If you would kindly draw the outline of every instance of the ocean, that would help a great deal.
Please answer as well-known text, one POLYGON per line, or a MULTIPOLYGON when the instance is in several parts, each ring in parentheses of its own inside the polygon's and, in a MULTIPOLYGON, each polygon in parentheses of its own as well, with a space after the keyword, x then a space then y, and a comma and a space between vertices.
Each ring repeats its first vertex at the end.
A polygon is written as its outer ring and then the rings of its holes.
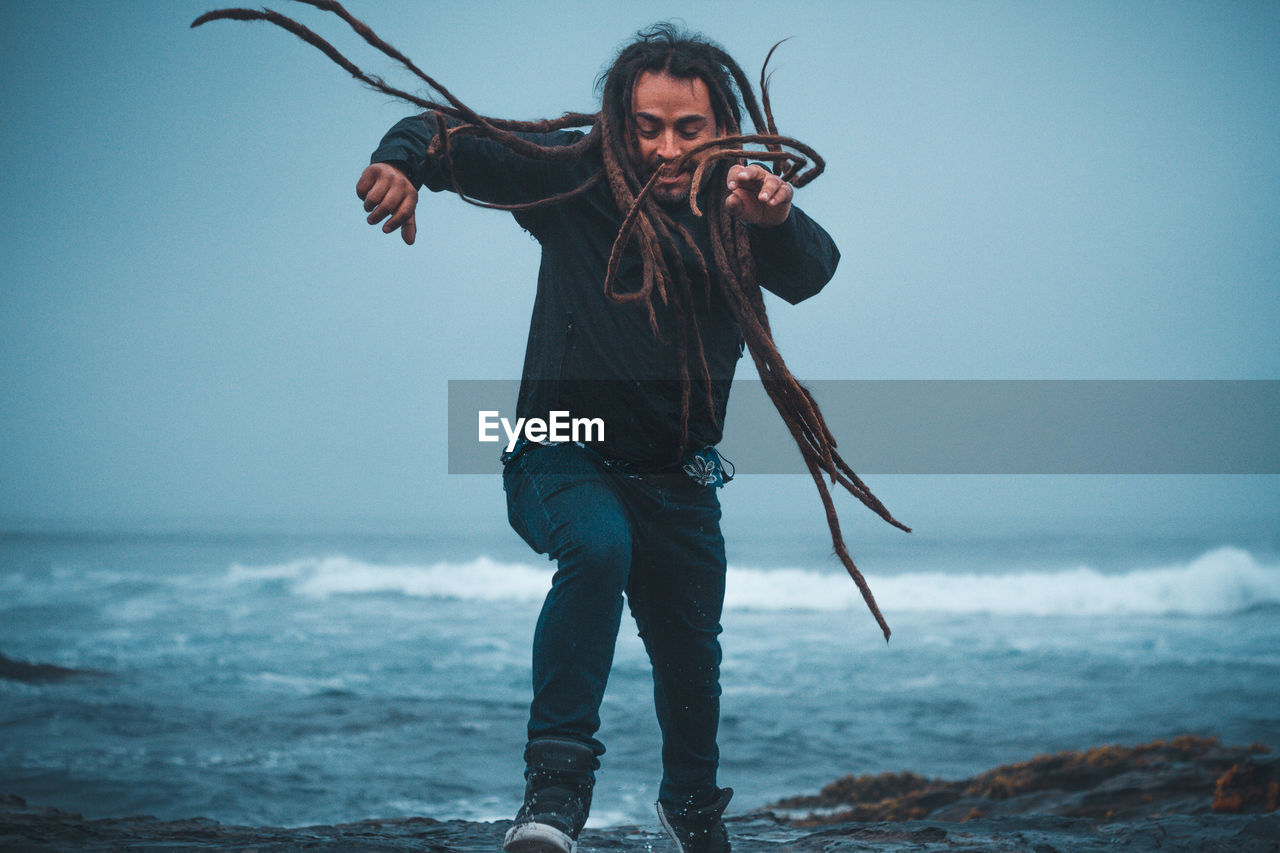
MULTIPOLYGON (((149 814, 166 820, 202 816, 225 823, 288 826, 410 816, 491 820, 510 818, 519 804, 532 630, 552 566, 509 534, 456 527, 446 531, 354 534, 278 532, 228 527, 200 532, 110 530, 0 533, 0 655, 92 672, 53 682, 0 681, 0 791, 91 817, 149 814)), ((817 789, 842 775, 907 770, 927 776, 959 778, 1041 753, 1196 734, 1220 736, 1224 743, 1280 745, 1280 550, 1275 523, 1178 524, 957 525, 908 537, 877 534, 855 553, 895 633, 887 645, 828 546, 764 524, 730 536, 729 592, 725 616, 720 782, 736 788, 733 813, 817 789)), ((650 822, 660 768, 647 660, 626 616, 599 733, 606 746, 590 827, 650 822)))

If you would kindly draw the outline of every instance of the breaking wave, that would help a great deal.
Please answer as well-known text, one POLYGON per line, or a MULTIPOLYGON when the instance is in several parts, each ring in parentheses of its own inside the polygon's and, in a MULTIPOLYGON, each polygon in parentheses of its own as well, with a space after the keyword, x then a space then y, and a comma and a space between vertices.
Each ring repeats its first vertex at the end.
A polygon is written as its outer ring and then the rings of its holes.
MULTIPOLYGON (((1064 570, 991 574, 929 572, 867 578, 883 610, 904 612, 986 613, 1072 616, 1116 614, 1228 614, 1280 603, 1280 566, 1261 566, 1247 551, 1221 547, 1184 564, 1107 574, 1087 566, 1064 570)), ((786 578, 768 577, 779 573, 744 572, 748 579, 744 585, 757 587, 736 600, 736 606, 753 607, 751 598, 768 596, 772 609, 784 606, 803 607, 806 599, 809 609, 835 609, 861 605, 855 589, 841 590, 834 580, 849 580, 797 570, 786 578)))
POLYGON ((397 593, 413 597, 492 601, 538 601, 545 595, 550 569, 515 563, 502 563, 483 557, 466 562, 443 562, 427 565, 405 564, 376 564, 342 556, 332 556, 321 558, 305 558, 281 564, 259 567, 232 566, 228 579, 234 583, 262 581, 285 581, 299 594, 310 598, 352 594, 397 593))
MULTIPOLYGON (((1163 614, 1227 614, 1280 604, 1280 565, 1262 565, 1246 550, 1224 547, 1206 553, 1188 562, 1108 574, 1085 565, 1064 570, 990 573, 970 572, 925 572, 867 577, 877 599, 885 611, 1048 615, 1163 614)), ((470 561, 427 564, 376 564, 338 555, 258 567, 232 566, 226 579, 232 584, 285 583, 294 594, 310 597, 381 594, 460 600, 538 602, 546 592, 552 566, 497 562, 484 556, 470 561)), ((834 611, 863 608, 859 593, 848 577, 838 571, 810 569, 759 569, 730 566, 726 608, 763 611, 834 611)))

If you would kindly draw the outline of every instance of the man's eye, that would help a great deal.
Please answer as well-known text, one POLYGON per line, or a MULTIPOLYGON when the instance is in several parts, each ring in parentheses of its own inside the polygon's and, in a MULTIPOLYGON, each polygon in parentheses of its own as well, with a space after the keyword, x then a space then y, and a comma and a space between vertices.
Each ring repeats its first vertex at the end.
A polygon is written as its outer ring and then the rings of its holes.
POLYGON ((696 139, 700 136, 701 132, 700 130, 695 130, 691 131, 687 130, 682 132, 682 137, 688 140, 692 140, 696 139))
POLYGON ((642 128, 638 131, 640 136, 643 138, 650 139, 656 138, 660 133, 656 130, 647 130, 642 128))

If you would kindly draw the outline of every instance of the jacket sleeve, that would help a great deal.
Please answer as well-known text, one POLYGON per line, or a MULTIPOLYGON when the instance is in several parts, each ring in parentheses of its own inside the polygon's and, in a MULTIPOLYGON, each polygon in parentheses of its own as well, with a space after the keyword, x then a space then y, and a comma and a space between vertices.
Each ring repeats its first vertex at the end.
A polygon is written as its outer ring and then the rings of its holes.
MULTIPOLYGON (((403 171, 415 185, 435 192, 460 190, 470 197, 483 201, 506 204, 535 201, 571 188, 581 181, 575 173, 581 171, 580 158, 568 160, 543 160, 516 153, 491 139, 475 136, 456 136, 451 141, 449 166, 441 158, 428 154, 428 147, 438 130, 430 113, 403 119, 389 130, 371 157, 371 163, 390 163, 403 171)), ((581 139, 583 134, 576 131, 559 131, 545 134, 519 133, 521 137, 545 146, 567 146, 581 139)))
POLYGON ((840 256, 838 249, 827 232, 797 207, 793 205, 786 221, 776 227, 768 228, 749 226, 753 253, 762 287, 791 303, 795 304, 819 292, 834 275, 840 256))

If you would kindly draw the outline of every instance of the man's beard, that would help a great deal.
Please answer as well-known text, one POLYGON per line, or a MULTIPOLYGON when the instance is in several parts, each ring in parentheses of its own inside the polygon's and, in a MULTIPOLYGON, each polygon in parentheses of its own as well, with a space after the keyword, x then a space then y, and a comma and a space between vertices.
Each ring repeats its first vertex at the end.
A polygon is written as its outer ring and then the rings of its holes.
POLYGON ((660 206, 668 208, 678 208, 687 205, 691 191, 687 185, 678 185, 670 187, 656 187, 652 193, 653 198, 660 206))
MULTIPOLYGON (((667 208, 677 208, 687 204, 690 196, 693 170, 687 169, 679 173, 682 179, 679 183, 669 184, 661 183, 660 177, 651 191, 652 198, 660 205, 667 208)), ((646 175, 646 180, 651 179, 655 173, 659 171, 664 164, 659 164, 646 175)))

